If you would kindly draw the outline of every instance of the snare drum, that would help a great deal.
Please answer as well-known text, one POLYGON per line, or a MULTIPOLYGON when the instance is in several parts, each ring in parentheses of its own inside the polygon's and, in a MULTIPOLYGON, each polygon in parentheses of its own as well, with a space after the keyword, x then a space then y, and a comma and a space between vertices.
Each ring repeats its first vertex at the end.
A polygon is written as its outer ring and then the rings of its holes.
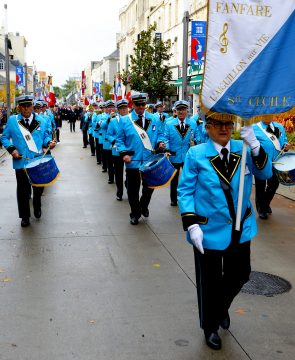
POLYGON ((146 182, 148 187, 154 189, 163 187, 169 184, 175 175, 177 171, 171 163, 168 158, 165 154, 158 154, 153 157, 153 159, 148 161, 140 167, 139 171, 140 170, 146 182))
POLYGON ((38 187, 44 187, 52 185, 56 181, 60 174, 54 159, 50 154, 45 156, 31 161, 25 166, 25 170, 30 181, 31 185, 38 187))
POLYGON ((285 153, 280 156, 273 162, 273 166, 278 179, 280 183, 280 184, 284 185, 289 186, 295 185, 295 153, 285 153))

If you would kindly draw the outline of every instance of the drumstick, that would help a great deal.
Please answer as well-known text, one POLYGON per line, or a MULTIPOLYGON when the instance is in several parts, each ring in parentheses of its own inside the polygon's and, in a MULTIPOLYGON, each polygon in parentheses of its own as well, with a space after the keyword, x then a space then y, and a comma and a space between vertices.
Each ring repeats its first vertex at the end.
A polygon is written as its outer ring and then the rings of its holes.
POLYGON ((283 150, 282 148, 279 154, 278 154, 272 163, 276 163, 274 162, 279 158, 280 154, 281 156, 284 151, 284 147, 283 150))

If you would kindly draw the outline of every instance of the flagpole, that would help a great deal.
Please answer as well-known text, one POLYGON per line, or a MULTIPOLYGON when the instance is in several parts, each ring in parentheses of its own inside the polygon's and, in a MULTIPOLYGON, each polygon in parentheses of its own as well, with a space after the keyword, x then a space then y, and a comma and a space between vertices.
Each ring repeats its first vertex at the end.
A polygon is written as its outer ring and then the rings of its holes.
POLYGON ((182 100, 187 100, 187 73, 188 53, 188 31, 189 17, 189 13, 188 8, 189 10, 188 0, 183 0, 183 49, 182 70, 182 100))
POLYGON ((241 216, 244 190, 245 171, 246 165, 247 149, 247 145, 244 141, 243 143, 242 154, 241 163, 241 167, 239 183, 238 201, 237 208, 236 219, 235 226, 235 230, 240 231, 241 216))

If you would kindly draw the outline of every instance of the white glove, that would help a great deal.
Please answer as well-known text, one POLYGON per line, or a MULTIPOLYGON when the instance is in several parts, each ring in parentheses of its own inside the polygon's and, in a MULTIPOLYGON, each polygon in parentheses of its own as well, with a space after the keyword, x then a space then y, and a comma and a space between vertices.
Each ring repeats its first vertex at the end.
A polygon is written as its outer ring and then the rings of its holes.
POLYGON ((250 146, 251 150, 258 148, 259 150, 260 144, 256 137, 252 126, 251 125, 249 126, 245 126, 241 128, 240 137, 250 146))
POLYGON ((195 224, 188 227, 190 238, 194 246, 198 249, 200 253, 204 254, 204 250, 202 245, 203 239, 203 232, 198 224, 195 224))

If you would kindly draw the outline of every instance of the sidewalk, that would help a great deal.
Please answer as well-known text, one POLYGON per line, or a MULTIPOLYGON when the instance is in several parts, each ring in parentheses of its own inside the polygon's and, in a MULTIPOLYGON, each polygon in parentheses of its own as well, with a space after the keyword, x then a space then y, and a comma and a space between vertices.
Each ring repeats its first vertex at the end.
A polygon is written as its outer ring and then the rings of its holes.
MULTIPOLYGON (((0 166, 0 200, 1 206, 0 229, 0 284, 1 298, 0 359, 7 360, 231 360, 290 360, 294 358, 295 315, 294 311, 295 293, 293 288, 287 293, 270 297, 240 293, 230 309, 231 323, 230 331, 220 331, 223 343, 222 351, 213 351, 204 344, 203 332, 199 329, 192 248, 186 243, 178 210, 170 205, 168 188, 155 190, 150 207, 150 217, 133 226, 129 224, 129 207, 125 193, 122 202, 116 201, 114 185, 107 184, 107 175, 102 173, 94 158, 90 156, 90 148, 82 149, 82 133, 69 133, 68 124, 64 123, 61 133, 61 142, 53 152, 62 175, 55 184, 45 190, 42 200, 42 218, 38 220, 31 218, 31 227, 21 228, 17 213, 15 193, 16 181, 9 156, 0 166)), ((259 235, 253 240, 252 253, 252 270, 278 275, 295 285, 294 259, 295 255, 295 201, 276 194, 272 205, 273 213, 266 222, 258 219, 259 235)))

